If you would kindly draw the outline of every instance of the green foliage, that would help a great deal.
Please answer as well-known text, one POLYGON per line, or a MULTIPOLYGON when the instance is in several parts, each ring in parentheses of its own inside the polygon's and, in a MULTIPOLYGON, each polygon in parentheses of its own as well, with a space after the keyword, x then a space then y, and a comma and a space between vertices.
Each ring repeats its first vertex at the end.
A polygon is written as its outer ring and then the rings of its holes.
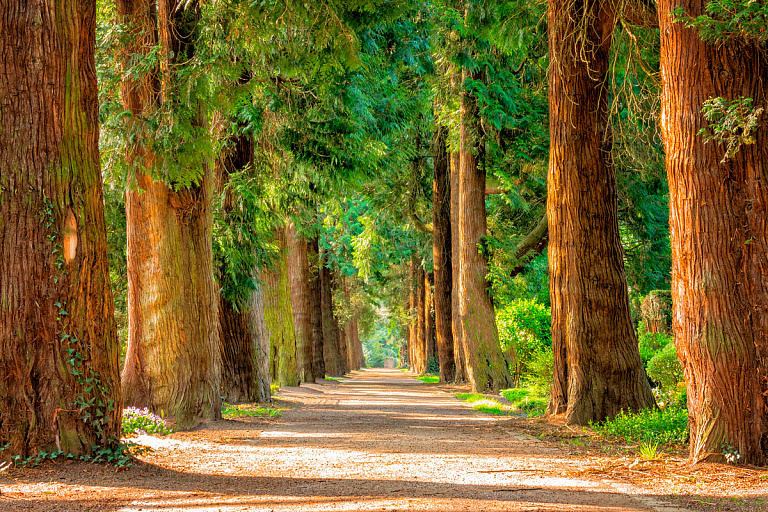
POLYGON ((133 407, 128 407, 123 410, 122 421, 122 431, 124 435, 133 434, 155 434, 166 435, 172 432, 162 417, 152 413, 146 408, 141 409, 133 407))
POLYGON ((549 389, 543 386, 534 384, 509 389, 501 390, 500 394, 511 403, 514 408, 523 410, 530 416, 538 416, 543 415, 546 411, 549 399, 549 389))
POLYGON ((688 413, 686 409, 672 408, 665 409, 647 409, 634 414, 629 414, 622 411, 616 417, 601 424, 590 424, 592 428, 604 436, 618 439, 632 443, 650 442, 662 445, 682 445, 688 441, 688 413))
POLYGON ((764 45, 768 39, 768 4, 759 0, 714 0, 707 3, 705 7, 706 14, 695 17, 689 15, 681 6, 672 12, 676 22, 684 22, 686 26, 696 29, 704 40, 711 43, 719 43, 731 39, 737 39, 742 41, 764 45))
POLYGON ((683 374, 680 362, 677 356, 674 340, 670 339, 668 343, 649 360, 647 368, 648 376, 663 389, 672 390, 676 388, 677 384, 683 380, 683 374))
POLYGON ((726 151, 721 163, 725 163, 729 158, 734 157, 742 145, 750 145, 756 142, 752 133, 757 127, 759 117, 764 111, 763 107, 753 108, 752 103, 753 99, 741 97, 730 101, 721 97, 715 97, 705 101, 702 108, 702 113, 709 123, 709 127, 698 132, 704 139, 705 143, 715 140, 719 145, 726 144, 726 151))
POLYGON ((499 337, 503 350, 515 356, 515 363, 514 376, 517 383, 523 380, 537 380, 544 376, 534 374, 532 366, 537 366, 533 361, 540 362, 542 357, 541 352, 551 352, 551 336, 550 332, 551 316, 550 309, 534 299, 517 299, 509 302, 504 308, 497 311, 496 317, 499 333, 499 337))
POLYGON ((282 414, 282 409, 275 407, 262 407, 255 404, 249 404, 231 405, 227 403, 223 403, 222 410, 222 417, 229 419, 241 417, 263 417, 267 416, 272 417, 280 417, 282 414))

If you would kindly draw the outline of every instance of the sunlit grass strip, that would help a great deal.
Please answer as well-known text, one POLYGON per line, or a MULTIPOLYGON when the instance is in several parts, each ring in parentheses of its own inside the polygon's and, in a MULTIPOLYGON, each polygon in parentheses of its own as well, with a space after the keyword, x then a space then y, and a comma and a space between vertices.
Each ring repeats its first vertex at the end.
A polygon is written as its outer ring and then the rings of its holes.
POLYGON ((460 393, 453 396, 471 405, 473 409, 489 414, 500 415, 508 415, 512 412, 509 407, 503 405, 496 400, 492 398, 485 397, 484 395, 475 393, 460 393))
POLYGON ((429 374, 427 373, 417 377, 417 380, 419 380, 426 383, 439 383, 439 376, 433 374, 429 374))
POLYGON ((232 405, 224 403, 222 410, 222 416, 226 419, 231 419, 241 417, 280 417, 282 413, 282 409, 274 407, 263 407, 253 404, 248 404, 232 405))

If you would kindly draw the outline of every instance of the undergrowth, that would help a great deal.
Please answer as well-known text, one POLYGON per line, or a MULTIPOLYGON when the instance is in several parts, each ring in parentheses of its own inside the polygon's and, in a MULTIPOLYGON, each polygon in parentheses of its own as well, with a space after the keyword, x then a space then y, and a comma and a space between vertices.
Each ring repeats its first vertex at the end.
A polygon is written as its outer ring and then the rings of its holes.
POLYGON ((657 443, 661 445, 682 445, 688 442, 688 411, 684 409, 671 407, 666 409, 647 409, 634 414, 621 412, 614 418, 601 423, 589 423, 593 429, 605 437, 620 439, 630 443, 657 443))
POLYGON ((263 417, 267 416, 272 417, 280 417, 282 414, 282 409, 275 407, 264 407, 253 404, 249 404, 231 405, 224 402, 222 409, 222 416, 227 419, 242 417, 263 417))

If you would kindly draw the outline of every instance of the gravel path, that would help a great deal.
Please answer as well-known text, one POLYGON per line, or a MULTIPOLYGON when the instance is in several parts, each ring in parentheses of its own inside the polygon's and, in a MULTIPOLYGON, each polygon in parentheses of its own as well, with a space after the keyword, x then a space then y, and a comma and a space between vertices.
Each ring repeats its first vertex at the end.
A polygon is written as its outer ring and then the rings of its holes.
POLYGON ((161 438, 146 436, 137 441, 154 449, 142 458, 143 462, 122 473, 102 465, 62 462, 35 469, 10 471, 11 481, 1 480, 0 511, 104 510, 125 512, 148 511, 361 511, 601 511, 678 510, 632 494, 633 488, 616 486, 597 477, 573 478, 565 475, 579 471, 579 460, 532 437, 509 430, 508 419, 478 413, 436 387, 423 384, 402 371, 377 369, 355 372, 341 383, 327 382, 280 390, 279 398, 295 403, 278 419, 252 419, 211 422, 192 432, 182 432, 161 438))

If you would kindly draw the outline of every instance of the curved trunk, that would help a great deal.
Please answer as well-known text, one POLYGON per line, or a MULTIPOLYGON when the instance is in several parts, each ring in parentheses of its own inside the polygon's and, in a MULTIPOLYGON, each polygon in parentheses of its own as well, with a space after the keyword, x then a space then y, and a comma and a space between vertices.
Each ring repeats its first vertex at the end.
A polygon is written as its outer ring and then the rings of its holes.
POLYGON ((288 274, 288 254, 285 229, 278 228, 275 232, 276 242, 281 251, 279 260, 268 270, 262 272, 265 303, 265 319, 269 334, 270 342, 270 356, 272 381, 282 387, 299 385, 299 377, 296 362, 296 341, 293 320, 293 311, 291 299, 291 292, 288 274))
MULTIPOLYGON (((487 257, 480 249, 487 227, 485 200, 485 170, 483 166, 483 145, 476 135, 482 133, 476 99, 465 90, 461 96, 461 144, 459 216, 460 250, 459 306, 462 329, 462 344, 464 349, 467 379, 471 384, 474 392, 496 391, 511 387, 513 383, 510 372, 511 365, 500 346, 494 310, 488 290, 487 273, 487 257)), ((481 75, 470 76, 469 72, 465 71, 465 79, 481 80, 481 75)))
POLYGON ((768 461, 768 280, 768 229, 766 225, 768 198, 768 116, 764 112, 754 133, 756 144, 742 146, 735 156, 722 163, 724 148, 713 143, 707 145, 697 133, 708 124, 700 112, 704 101, 715 96, 731 100, 741 97, 753 98, 753 106, 768 108, 765 85, 768 81, 768 59, 763 48, 732 40, 712 45, 704 43, 698 34, 683 23, 673 23, 672 9, 681 5, 693 18, 703 14, 702 3, 685 0, 673 4, 667 0, 659 2, 661 37, 661 68, 663 81, 662 120, 670 194, 670 235, 672 247, 673 329, 687 385, 690 426, 690 461, 723 461, 727 447, 737 450, 742 462, 759 465, 768 461))
POLYGON ((309 284, 309 301, 313 350, 313 370, 315 379, 323 379, 326 372, 323 349, 322 299, 321 294, 319 244, 318 238, 314 237, 308 243, 308 258, 310 275, 309 284))
POLYGON ((96 14, 94 2, 64 0, 54 3, 5 1, 0 8, 0 96, 3 100, 0 125, 0 343, 0 447, 9 442, 0 459, 16 454, 22 458, 58 449, 77 456, 91 454, 93 444, 103 448, 120 438, 121 397, 118 372, 118 343, 108 268, 102 182, 98 149, 98 100, 94 57, 96 14))
POLYGON ((299 382, 314 382, 313 363, 312 319, 309 303, 310 298, 309 287, 310 273, 309 269, 307 241, 299 237, 294 225, 290 224, 287 228, 288 254, 288 270, 290 277, 291 300, 293 307, 293 317, 296 342, 296 357, 299 382))
POLYGON ((565 413, 566 422, 581 424, 613 417, 623 409, 634 411, 655 405, 640 359, 636 334, 631 321, 621 242, 618 229, 616 180, 611 161, 611 136, 608 132, 606 76, 614 19, 606 2, 571 4, 551 0, 549 6, 550 49, 553 55, 549 81, 551 147, 548 180, 548 204, 550 291, 552 310, 552 338, 554 353, 554 378, 548 411, 549 415, 565 413), (582 31, 584 49, 574 48, 574 31, 582 31))
POLYGON ((466 380, 464 346, 463 341, 463 331, 460 314, 460 299, 459 292, 461 275, 460 268, 460 252, 461 234, 459 228, 459 200, 461 183, 460 178, 460 153, 450 153, 450 205, 451 241, 451 276, 452 280, 451 301, 451 329, 453 340, 453 349, 455 369, 454 382, 462 382, 466 380))
POLYGON ((455 369, 453 343, 451 290, 453 286, 451 256, 451 201, 449 163, 447 148, 448 128, 439 126, 433 143, 434 159, 433 204, 433 250, 434 272, 434 304, 436 340, 441 382, 453 382, 455 369))

